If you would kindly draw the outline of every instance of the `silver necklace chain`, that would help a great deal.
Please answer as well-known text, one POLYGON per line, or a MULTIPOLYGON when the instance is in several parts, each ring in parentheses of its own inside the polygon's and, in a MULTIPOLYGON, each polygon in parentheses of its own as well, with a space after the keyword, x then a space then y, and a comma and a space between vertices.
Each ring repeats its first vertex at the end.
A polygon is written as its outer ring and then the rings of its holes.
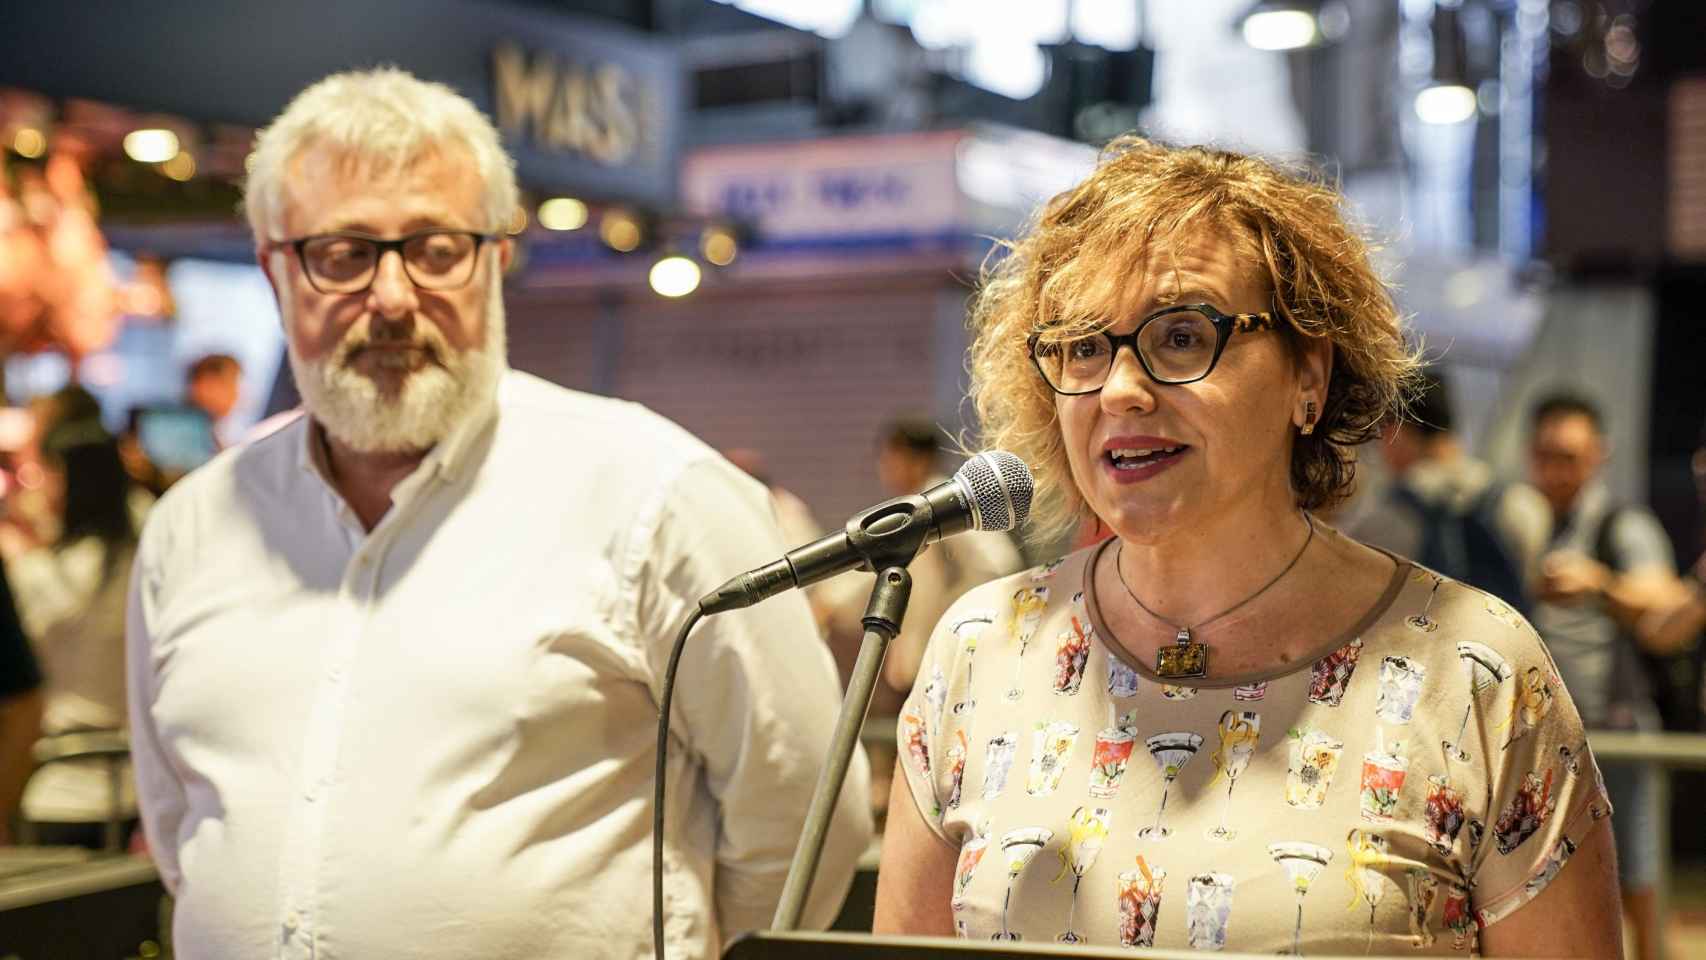
POLYGON ((1308 534, 1303 545, 1282 570, 1258 590, 1227 608, 1192 627, 1176 624, 1152 610, 1139 599, 1128 583, 1123 572, 1123 554, 1124 540, 1122 539, 1116 555, 1116 573, 1121 584, 1130 598, 1148 615, 1179 632, 1187 640, 1200 630, 1214 623, 1255 600, 1279 582, 1295 567, 1309 547, 1315 534, 1314 522, 1307 511, 1300 511, 1308 527, 1308 534))

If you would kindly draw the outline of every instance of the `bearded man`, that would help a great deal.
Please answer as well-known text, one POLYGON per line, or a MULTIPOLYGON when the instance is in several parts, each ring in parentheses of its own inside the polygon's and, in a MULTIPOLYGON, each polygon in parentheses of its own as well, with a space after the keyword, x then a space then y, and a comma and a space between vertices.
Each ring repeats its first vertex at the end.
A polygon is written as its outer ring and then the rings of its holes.
MULTIPOLYGON (((245 199, 260 262, 276 294, 306 415, 267 437, 225 452, 172 489, 151 514, 136 561, 129 620, 128 671, 134 759, 145 829, 165 884, 176 895, 175 946, 180 958, 650 956, 650 804, 658 698, 670 640, 695 601, 731 575, 781 553, 763 488, 678 427, 633 404, 571 392, 506 368, 502 278, 513 244, 502 232, 518 204, 512 164, 489 121, 454 91, 387 69, 332 76, 304 90, 258 138, 245 199)), ((726 936, 768 924, 832 726, 838 682, 803 601, 794 595, 705 622, 688 646, 673 714, 666 820, 667 946, 672 957, 713 957, 726 936)), ((823 925, 834 915, 869 836, 867 769, 859 757, 843 794, 807 919, 823 925)))

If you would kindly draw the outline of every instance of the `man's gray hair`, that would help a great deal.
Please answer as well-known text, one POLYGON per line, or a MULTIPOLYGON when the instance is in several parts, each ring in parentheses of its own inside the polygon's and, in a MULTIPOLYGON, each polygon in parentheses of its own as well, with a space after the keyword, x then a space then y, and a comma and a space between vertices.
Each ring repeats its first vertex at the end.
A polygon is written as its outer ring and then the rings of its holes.
POLYGON ((395 67, 332 74, 301 91, 272 123, 257 134, 245 191, 244 208, 257 244, 285 238, 270 235, 282 223, 284 182, 297 155, 310 146, 347 155, 378 176, 397 171, 437 149, 456 144, 470 153, 483 184, 484 231, 502 232, 510 222, 519 203, 513 160, 503 149, 496 127, 467 99, 446 85, 421 80, 395 67))

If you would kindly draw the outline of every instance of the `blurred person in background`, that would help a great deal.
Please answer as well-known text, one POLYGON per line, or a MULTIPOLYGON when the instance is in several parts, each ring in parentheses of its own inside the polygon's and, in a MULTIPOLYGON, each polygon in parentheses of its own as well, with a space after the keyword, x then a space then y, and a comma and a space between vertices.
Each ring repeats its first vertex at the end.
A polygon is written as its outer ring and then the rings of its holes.
POLYGON ((27 439, 12 451, 9 466, 14 482, 7 485, 5 493, 5 515, 0 528, 0 552, 9 558, 58 541, 60 514, 49 498, 50 491, 44 480, 43 449, 46 437, 62 422, 101 418, 99 401, 83 387, 73 384, 53 392, 32 397, 25 406, 30 426, 27 439))
POLYGON ((242 367, 232 355, 215 353, 202 356, 193 362, 186 371, 185 384, 185 401, 191 406, 204 412, 213 428, 219 447, 228 446, 222 424, 234 409, 240 396, 242 367))
POLYGON ((942 618, 901 718, 899 763, 878 880, 878 931, 1254 953, 1619 957, 1621 944, 1611 828, 1583 727, 1536 634, 1502 601, 1350 539, 1311 515, 1350 494, 1356 450, 1397 413, 1416 366, 1392 298, 1326 179, 1238 153, 1125 138, 1106 146, 1091 177, 1053 199, 985 275, 972 305, 971 390, 987 440, 1024 458, 1038 481, 1030 522, 1041 538, 1098 515, 1116 538, 969 592, 942 618))
POLYGON ((11 845, 14 837, 13 828, 22 793, 35 765, 33 751, 41 732, 44 703, 41 674, 17 614, 4 565, 0 563, 0 846, 11 845))
MULTIPOLYGON (((1530 478, 1550 507, 1549 535, 1537 585, 1533 624, 1546 642, 1590 729, 1651 731, 1661 728, 1653 687, 1641 655, 1639 623, 1662 606, 1676 579, 1671 545, 1657 518, 1643 505, 1617 503, 1599 477, 1611 451, 1599 406, 1578 393, 1560 392, 1542 398, 1531 410, 1529 456, 1530 478)), ((1618 863, 1626 914, 1635 934, 1639 959, 1658 957, 1659 937, 1654 899, 1660 858, 1656 828, 1658 767, 1609 761, 1601 766, 1615 812, 1618 863)))
MULTIPOLYGON (((130 482, 119 457, 116 443, 97 419, 84 417, 54 423, 41 442, 44 485, 57 534, 53 543, 24 553, 12 560, 11 573, 19 613, 45 676, 46 704, 42 733, 49 736, 81 732, 118 730, 126 726, 124 659, 126 593, 136 542, 129 501, 130 482)), ((135 821, 135 800, 127 765, 123 771, 119 809, 113 811, 106 760, 66 760, 45 766, 31 779, 23 800, 23 815, 33 823, 39 842, 101 847, 103 824, 110 816, 135 821)))
POLYGON ((1387 421, 1376 446, 1393 480, 1381 500, 1371 506, 1346 531, 1360 541, 1415 560, 1435 571, 1490 592, 1525 614, 1532 610, 1529 585, 1538 574, 1551 514, 1544 498, 1528 484, 1500 482, 1488 465, 1468 455, 1455 431, 1448 384, 1438 372, 1424 371, 1414 398, 1404 416, 1387 421))
MULTIPOLYGON (((332 75, 302 91, 257 138, 244 200, 260 263, 279 302, 290 366, 307 412, 262 439, 228 449, 176 485, 152 511, 138 551, 127 628, 132 752, 148 842, 174 903, 174 950, 181 960, 287 956, 444 958, 645 955, 651 951, 650 848, 659 695, 674 636, 702 595, 783 551, 763 488, 686 431, 636 404, 569 391, 507 367, 503 278, 514 244, 503 232, 519 203, 512 165, 489 118, 451 88, 389 68, 332 75)), ((716 957, 725 938, 770 924, 834 723, 836 679, 803 599, 793 594, 707 620, 686 645, 672 711, 665 827, 666 950, 680 960, 716 957)), ((870 834, 864 754, 856 754, 802 922, 825 926, 836 914, 870 834)))
MULTIPOLYGON (((1702 553, 1682 576, 1676 579, 1668 596, 1641 619, 1638 629, 1648 650, 1666 654, 1682 654, 1696 651, 1706 630, 1706 553, 1702 553)), ((1703 423, 1698 446, 1691 456, 1690 467, 1701 516, 1706 518, 1706 424, 1703 423)), ((1706 716, 1706 684, 1698 692, 1700 713, 1706 716)))

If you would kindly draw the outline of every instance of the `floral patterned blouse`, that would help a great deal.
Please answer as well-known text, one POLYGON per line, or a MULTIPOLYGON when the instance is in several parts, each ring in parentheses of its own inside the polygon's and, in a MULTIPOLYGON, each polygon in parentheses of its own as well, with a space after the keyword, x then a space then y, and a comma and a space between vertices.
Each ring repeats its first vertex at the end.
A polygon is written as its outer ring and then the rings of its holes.
POLYGON ((1087 573, 1102 545, 973 590, 954 604, 937 628, 899 726, 902 768, 929 828, 960 853, 950 898, 960 937, 1273 953, 1454 955, 1476 950, 1478 930, 1511 914, 1546 886, 1611 809, 1575 709, 1538 635, 1510 607, 1484 593, 1404 561, 1364 622, 1288 669, 1181 685, 1166 683, 1109 640, 1087 573))

